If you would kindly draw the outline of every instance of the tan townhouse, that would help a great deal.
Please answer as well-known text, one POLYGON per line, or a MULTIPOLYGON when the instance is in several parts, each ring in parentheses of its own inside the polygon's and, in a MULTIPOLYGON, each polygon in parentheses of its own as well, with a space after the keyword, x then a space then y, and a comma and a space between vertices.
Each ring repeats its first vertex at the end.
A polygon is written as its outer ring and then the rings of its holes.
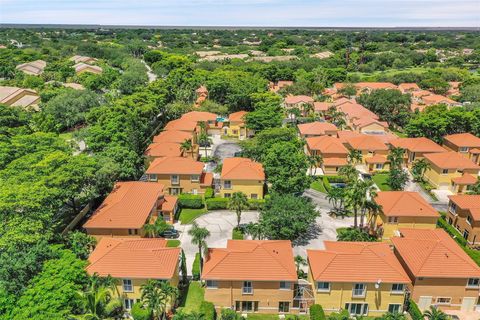
POLYGON ((213 303, 217 309, 230 308, 241 313, 277 313, 282 314, 299 312, 299 308, 294 304, 294 291, 297 281, 297 275, 291 242, 284 240, 228 240, 226 248, 210 248, 200 278, 206 282, 205 293, 205 300, 213 303))
POLYGON ((416 138, 398 138, 393 140, 388 143, 394 148, 401 148, 405 150, 404 160, 406 166, 411 166, 415 160, 419 160, 424 158, 424 154, 431 153, 437 153, 446 152, 448 151, 433 141, 427 138, 423 137, 418 137, 416 138))
POLYGON ((443 138, 443 146, 449 150, 457 152, 461 154, 467 158, 471 160, 478 165, 480 165, 480 138, 475 136, 470 133, 460 133, 456 134, 448 135, 443 138))
POLYGON ((42 74, 47 64, 48 63, 43 60, 35 60, 37 61, 27 62, 16 66, 16 69, 21 71, 28 75, 38 76, 42 74))
POLYGON ((337 127, 333 124, 328 122, 322 122, 316 121, 314 122, 301 124, 297 125, 300 137, 304 138, 320 136, 328 135, 329 136, 336 136, 338 131, 337 127))
POLYGON ((304 95, 289 95, 285 97, 284 102, 284 106, 287 111, 293 109, 298 109, 303 113, 301 114, 306 115, 306 111, 311 107, 313 112, 314 103, 314 99, 312 97, 304 95))
POLYGON ((25 108, 26 110, 30 110, 39 111, 38 105, 40 102, 40 97, 35 90, 15 87, 5 86, 0 86, 0 103, 8 106, 25 108))
POLYGON ((395 254, 411 279, 413 287, 410 293, 410 298, 414 300, 422 311, 434 306, 444 310, 451 309, 459 309, 463 311, 473 311, 479 303, 480 283, 480 268, 443 229, 426 230, 405 228, 400 230, 401 236, 392 238, 395 254))
POLYGON ((340 169, 348 164, 348 155, 349 151, 342 143, 340 139, 334 137, 326 136, 321 136, 319 137, 312 137, 306 138, 306 143, 305 150, 307 155, 318 155, 322 157, 321 169, 323 170, 323 174, 328 175, 336 175, 340 169))
POLYGON ((474 245, 480 240, 480 195, 464 195, 455 195, 449 196, 449 201, 448 210, 446 218, 449 224, 456 228, 468 242, 474 245))
POLYGON ((379 138, 375 136, 367 135, 363 135, 354 137, 347 139, 345 144, 348 149, 360 151, 362 155, 362 161, 367 167, 369 172, 385 170, 388 170, 389 166, 389 162, 387 158, 389 151, 388 146, 379 138))
POLYGON ((265 181, 265 173, 262 164, 247 158, 240 158, 237 157, 233 158, 226 158, 223 162, 220 178, 220 188, 219 192, 221 197, 226 198, 230 198, 234 192, 242 192, 250 199, 263 199, 264 195, 265 181))

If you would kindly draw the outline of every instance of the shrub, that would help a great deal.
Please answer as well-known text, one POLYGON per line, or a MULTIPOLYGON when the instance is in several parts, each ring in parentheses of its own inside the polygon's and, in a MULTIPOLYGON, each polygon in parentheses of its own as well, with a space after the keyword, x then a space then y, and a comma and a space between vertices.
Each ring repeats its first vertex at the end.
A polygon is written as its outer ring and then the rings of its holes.
POLYGON ((140 303, 135 303, 132 308, 131 313, 132 316, 134 320, 148 320, 152 319, 152 310, 147 308, 143 308, 142 304, 140 303))
POLYGON ((447 233, 455 239, 460 245, 464 247, 467 245, 467 241, 459 234, 457 230, 452 227, 445 219, 445 214, 441 212, 441 217, 437 220, 437 225, 444 229, 447 233))
POLYGON ((315 304, 311 306, 310 307, 310 319, 313 320, 324 320, 326 319, 324 311, 321 305, 315 304))
POLYGON ((204 207, 202 196, 198 195, 186 194, 182 194, 178 197, 178 201, 181 208, 199 209, 204 207))
POLYGON ((415 302, 411 299, 409 299, 408 304, 408 312, 412 318, 414 320, 423 320, 423 315, 422 313, 415 302))
POLYGON ((206 190, 204 194, 204 198, 206 199, 213 198, 214 196, 214 192, 213 188, 209 187, 207 188, 206 189, 206 190))
POLYGON ((346 182, 346 178, 342 176, 323 176, 329 181, 327 182, 334 183, 344 183, 346 182))
POLYGON ((242 231, 243 230, 240 230, 236 228, 235 227, 232 231, 232 239, 235 240, 242 240, 244 239, 244 235, 242 231))
POLYGON ((201 305, 200 306, 200 313, 204 315, 204 320, 215 320, 217 317, 216 311, 213 303, 206 301, 202 301, 201 305))
POLYGON ((222 309, 221 313, 221 317, 220 320, 234 320, 243 319, 242 317, 233 310, 229 309, 225 308, 227 309, 222 309))
POLYGON ((328 176, 323 176, 323 184, 325 188, 327 191, 331 190, 331 186, 329 181, 327 177, 328 176))
POLYGON ((192 267, 192 274, 193 280, 199 280, 200 278, 200 257, 198 253, 196 253, 194 261, 192 267))
POLYGON ((265 200, 263 199, 249 199, 248 202, 249 210, 260 210, 263 206, 265 204, 265 200))
POLYGON ((207 209, 210 210, 216 210, 227 209, 227 207, 229 200, 228 198, 222 198, 214 197, 216 198, 211 198, 206 200, 207 209))

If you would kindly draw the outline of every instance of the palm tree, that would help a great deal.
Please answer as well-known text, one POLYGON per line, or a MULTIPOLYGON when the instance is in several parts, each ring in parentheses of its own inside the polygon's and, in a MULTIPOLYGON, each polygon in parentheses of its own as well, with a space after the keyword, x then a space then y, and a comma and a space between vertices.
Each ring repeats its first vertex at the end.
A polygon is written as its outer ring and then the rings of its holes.
POLYGON ((365 208, 367 201, 369 201, 369 195, 370 197, 374 196, 374 185, 373 181, 369 180, 365 181, 358 179, 349 183, 345 189, 345 200, 348 207, 352 209, 354 216, 354 228, 358 228, 358 215, 360 212, 361 218, 361 227, 363 227, 363 217, 366 211, 362 208, 365 208))
POLYGON ((230 211, 231 210, 235 211, 237 218, 237 230, 240 226, 241 218, 242 211, 248 209, 248 207, 249 209, 247 196, 242 192, 234 192, 228 202, 227 207, 230 211))
POLYGON ((149 223, 145 224, 143 228, 145 233, 146 237, 153 238, 158 236, 162 234, 167 230, 170 229, 170 225, 169 225, 161 218, 157 218, 153 224, 149 223))
POLYGON ((294 119, 294 123, 297 124, 298 122, 298 117, 302 116, 301 115, 301 112, 299 108, 295 107, 293 108, 292 108, 287 112, 289 112, 291 116, 292 115, 294 119))
POLYGON ((198 246, 198 250, 200 261, 200 274, 201 274, 203 267, 202 251, 207 251, 208 249, 206 241, 205 242, 206 238, 210 236, 210 232, 206 228, 200 227, 195 221, 192 225, 192 227, 188 232, 188 234, 192 237, 191 242, 196 245, 198 246))
POLYGON ((314 110, 314 106, 312 104, 308 103, 306 103, 302 104, 303 115, 304 114, 306 116, 310 115, 314 110))
POLYGON ((447 314, 446 314, 440 310, 433 306, 430 306, 430 310, 425 311, 423 315, 425 317, 429 320, 447 320, 448 318, 447 314))
POLYGON ((391 149, 389 154, 387 157, 387 158, 390 162, 390 167, 393 168, 402 168, 403 160, 404 155, 405 151, 403 148, 396 148, 398 147, 391 149))
POLYGON ((374 201, 369 201, 367 205, 368 216, 368 220, 367 222, 371 232, 375 231, 376 227, 375 223, 376 223, 377 218, 382 209, 383 208, 374 201))
POLYGON ((301 256, 300 255, 296 255, 294 259, 294 261, 296 265, 297 274, 299 274, 301 266, 302 267, 307 265, 307 260, 301 256))
POLYGON ((142 302, 152 310, 155 319, 166 319, 167 306, 170 302, 170 306, 173 306, 175 298, 178 294, 178 288, 171 286, 167 281, 153 280, 150 279, 145 283, 141 287, 141 298, 142 302))
POLYGON ((358 172, 354 166, 350 164, 347 165, 342 167, 338 170, 339 175, 344 176, 347 180, 347 182, 351 182, 357 180, 358 178, 358 172))
POLYGON ((311 175, 315 175, 317 167, 322 165, 323 163, 323 158, 321 155, 317 154, 310 154, 307 159, 310 166, 310 171, 311 175))
POLYGON ((379 318, 382 320, 406 320, 406 316, 398 312, 390 313, 390 312, 379 318))
MULTIPOLYGON (((193 147, 193 145, 191 139, 186 139, 185 141, 180 144, 180 149, 184 154, 189 152, 192 151, 193 147)), ((192 153, 192 158, 193 156, 193 151, 192 153)))
POLYGON ((258 223, 249 223, 246 227, 246 233, 250 235, 251 236, 253 240, 262 240, 263 238, 263 230, 262 226, 258 223))
POLYGON ((354 165, 362 161, 362 151, 353 149, 349 151, 348 158, 348 162, 353 165, 354 165))
POLYGON ((211 145, 212 141, 212 140, 208 135, 206 132, 201 132, 198 138, 198 143, 199 145, 204 147, 205 157, 207 157, 207 148, 211 145))
POLYGON ((424 175, 427 169, 430 168, 430 163, 424 158, 419 159, 415 160, 412 166, 412 172, 414 176, 416 181, 423 181, 424 179, 424 175))
POLYGON ((343 188, 333 187, 327 190, 326 198, 330 204, 332 204, 334 212, 338 212, 343 209, 343 202, 344 192, 343 188))

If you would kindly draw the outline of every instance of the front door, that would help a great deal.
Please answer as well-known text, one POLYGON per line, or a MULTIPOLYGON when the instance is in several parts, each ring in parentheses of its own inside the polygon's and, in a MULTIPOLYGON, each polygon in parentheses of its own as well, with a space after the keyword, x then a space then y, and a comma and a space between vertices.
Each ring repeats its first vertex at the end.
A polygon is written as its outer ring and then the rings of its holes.
POLYGON ((461 311, 473 311, 476 303, 476 298, 474 297, 464 297, 462 303, 461 307, 461 311))
POLYGON ((422 311, 428 309, 430 306, 432 301, 432 297, 430 296, 420 296, 418 304, 419 309, 422 311))

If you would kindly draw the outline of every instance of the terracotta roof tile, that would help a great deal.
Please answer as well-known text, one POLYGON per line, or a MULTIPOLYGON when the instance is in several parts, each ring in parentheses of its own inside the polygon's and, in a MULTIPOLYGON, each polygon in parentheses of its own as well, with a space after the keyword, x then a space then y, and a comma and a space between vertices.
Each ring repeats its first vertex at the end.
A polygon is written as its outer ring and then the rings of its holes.
POLYGON ((100 277, 110 275, 115 278, 152 279, 169 280, 174 277, 178 263, 181 250, 180 248, 166 248, 166 239, 135 239, 113 238, 103 237, 88 259, 90 264, 86 269, 89 274, 97 273, 100 277))
POLYGON ((426 159, 440 168, 445 169, 480 169, 480 166, 477 165, 470 160, 466 158, 460 154, 452 151, 453 152, 435 153, 424 154, 425 159, 426 159))
POLYGON ((452 180, 455 184, 462 185, 473 185, 477 183, 478 179, 478 178, 468 173, 464 173, 462 176, 454 178, 452 178, 452 180))
POLYGON ((264 170, 262 164, 247 158, 226 158, 223 162, 221 174, 221 179, 228 179, 251 180, 265 180, 265 175, 264 170))
POLYGON ((351 103, 347 102, 347 103, 342 104, 337 107, 338 110, 346 114, 347 117, 351 119, 358 118, 365 118, 378 119, 378 116, 363 106, 359 104, 355 103, 351 103))
POLYGON ((173 120, 167 123, 165 127, 164 126, 164 131, 182 131, 193 132, 195 131, 197 126, 197 122, 195 121, 190 120, 186 119, 176 119, 178 120, 173 120))
POLYGON ((410 283, 410 280, 387 243, 351 242, 342 242, 324 241, 326 250, 307 250, 308 260, 315 281, 338 282, 360 282, 375 283, 379 281, 386 283, 410 283))
POLYGON ((203 171, 204 165, 202 162, 196 161, 190 158, 180 157, 164 157, 155 159, 150 165, 146 172, 148 174, 196 174, 201 175, 203 171))
POLYGON ((328 122, 322 122, 317 121, 309 123, 301 124, 298 125, 298 129, 301 135, 325 135, 326 131, 333 132, 334 132, 338 131, 337 127, 333 124, 328 122))
POLYGON ((402 258, 408 268, 415 277, 450 278, 480 278, 480 269, 476 264, 443 229, 438 229, 428 230, 403 228, 399 230, 403 237, 394 237, 390 240, 393 242, 395 249, 402 258))
POLYGON ((182 154, 181 147, 179 143, 165 142, 161 142, 163 143, 153 143, 148 146, 144 154, 148 156, 155 157, 178 157, 182 156, 182 154))
POLYGON ((164 196, 164 200, 161 204, 161 207, 162 211, 172 212, 174 209, 178 201, 178 197, 176 196, 170 195, 166 195, 164 196))
POLYGON ((439 217, 439 213, 424 199, 417 192, 401 191, 380 191, 374 199, 375 202, 382 207, 382 212, 387 216, 412 217, 439 217))
POLYGON ((363 136, 354 137, 347 139, 346 143, 353 149, 357 150, 378 151, 386 151, 389 149, 387 145, 380 139, 375 136, 365 135, 361 135, 363 136))
POLYGON ((312 104, 314 103, 314 99, 312 97, 304 95, 299 95, 293 96, 295 95, 290 95, 285 97, 285 103, 290 104, 296 104, 301 103, 312 104))
POLYGON ((158 199, 163 196, 163 185, 158 183, 133 181, 129 182, 120 182, 116 183, 111 193, 105 199, 90 218, 83 226, 85 228, 99 228, 126 229, 130 228, 135 229, 141 228, 145 223, 152 210, 157 204, 158 199))
POLYGON ((394 147, 402 148, 407 150, 411 152, 417 152, 434 153, 447 152, 447 150, 433 141, 427 138, 423 137, 419 137, 415 138, 398 138, 389 142, 394 147))
POLYGON ((239 112, 231 113, 228 118, 230 122, 239 122, 243 123, 245 119, 244 120, 245 115, 249 112, 245 111, 237 111, 239 112))
POLYGON ((398 90, 399 88, 402 92, 409 91, 415 91, 420 90, 420 87, 415 83, 402 83, 398 85, 398 90))
POLYGON ((383 164, 388 162, 387 158, 384 156, 377 154, 376 154, 371 157, 364 158, 367 163, 378 164, 383 164))
POLYGON ((476 148, 480 147, 480 138, 470 133, 457 133, 459 134, 455 134, 444 136, 444 140, 448 141, 453 144, 459 147, 467 147, 476 148))
POLYGON ((318 137, 312 137, 306 138, 306 142, 310 150, 317 150, 323 154, 343 154, 347 155, 348 151, 342 143, 340 139, 334 137, 326 136, 322 136, 318 137))
POLYGON ((223 280, 286 281, 297 281, 297 276, 292 247, 290 241, 282 240, 228 240, 227 244, 227 248, 217 248, 209 250, 209 258, 206 260, 202 274, 202 279, 223 280))
POLYGON ((368 116, 366 116, 362 117, 353 119, 352 123, 356 126, 360 128, 373 124, 377 124, 387 129, 389 125, 388 126, 388 122, 384 121, 380 121, 377 119, 372 118, 368 116))
POLYGON ((314 102, 314 108, 315 112, 323 112, 328 111, 329 108, 333 106, 333 103, 323 102, 314 102))
POLYGON ((387 82, 360 82, 355 84, 355 87, 361 90, 367 88, 374 90, 381 89, 397 89, 397 86, 391 83, 387 82))
POLYGON ((216 121, 217 117, 217 115, 213 113, 209 112, 196 111, 192 111, 182 115, 181 119, 183 120, 201 122, 216 121))
POLYGON ((181 131, 177 131, 171 130, 173 131, 164 131, 159 134, 153 138, 153 142, 156 143, 181 143, 185 141, 185 140, 189 140, 193 139, 193 134, 190 132, 181 131))

